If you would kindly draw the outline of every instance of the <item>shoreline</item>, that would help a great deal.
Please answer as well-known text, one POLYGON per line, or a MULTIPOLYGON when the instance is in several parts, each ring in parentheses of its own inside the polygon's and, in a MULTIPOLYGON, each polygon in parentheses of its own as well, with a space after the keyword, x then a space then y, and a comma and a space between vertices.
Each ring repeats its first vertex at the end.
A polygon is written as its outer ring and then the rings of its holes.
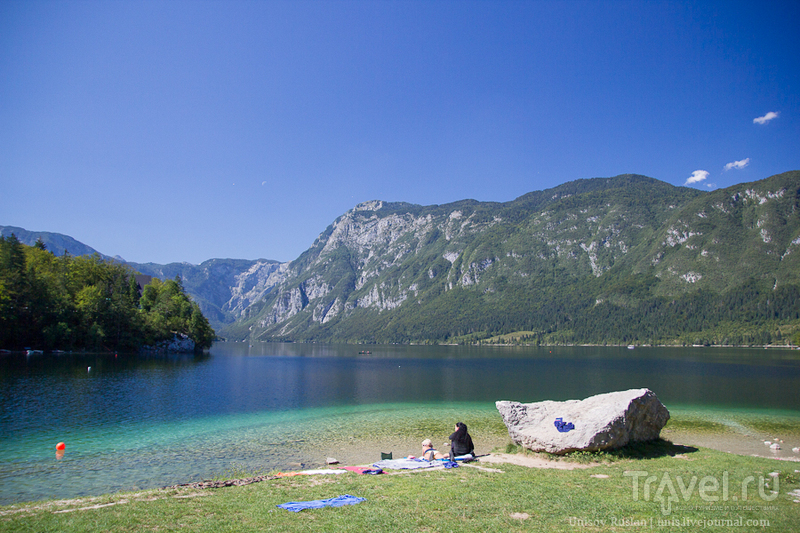
POLYGON ((800 446, 800 436, 793 435, 781 437, 779 432, 771 436, 767 434, 745 434, 728 431, 719 432, 705 431, 696 431, 681 429, 663 429, 660 437, 676 444, 702 447, 736 455, 757 457, 785 461, 800 462, 800 452, 792 451, 800 446), (780 449, 771 449, 770 444, 779 443, 780 449))
MULTIPOLYGON (((7 470, 5 478, 11 482, 3 495, 4 505, 19 501, 40 501, 50 498, 65 498, 148 489, 209 480, 235 479, 310 469, 328 468, 328 457, 344 465, 371 464, 380 460, 382 453, 392 453, 394 458, 421 455, 421 440, 429 437, 440 452, 450 450, 447 438, 452 420, 464 419, 468 423, 478 455, 504 453, 511 442, 507 430, 493 405, 382 405, 376 406, 303 412, 303 416, 243 417, 221 427, 214 418, 211 424, 191 425, 182 432, 202 436, 193 443, 191 461, 181 460, 187 450, 180 444, 136 441, 137 447, 123 453, 89 456, 77 446, 70 448, 64 461, 45 459, 25 465, 33 475, 17 486, 13 471, 7 470), (94 468, 89 478, 80 473, 87 464, 94 468), (48 473, 37 486, 37 476, 44 468, 48 473)), ((672 418, 660 435, 663 439, 679 445, 698 447, 744 457, 753 456, 796 463, 800 458, 791 448, 800 448, 800 417, 794 412, 740 412, 732 410, 706 410, 684 407, 672 409, 672 418), (772 451, 764 442, 776 439, 783 441, 780 450, 772 451)), ((569 457, 541 457, 569 463, 569 457)))
MULTIPOLYGON (((248 473, 240 472, 232 477, 218 476, 200 481, 186 481, 182 483, 137 490, 145 492, 184 489, 201 489, 248 485, 281 477, 275 474, 279 472, 292 472, 322 468, 334 469, 352 465, 367 465, 378 461, 382 450, 393 449, 398 451, 394 455, 395 459, 417 453, 400 451, 416 445, 417 439, 404 438, 399 440, 379 439, 356 446, 327 445, 303 452, 308 453, 306 462, 293 463, 288 467, 267 472, 261 471, 248 473), (327 464, 328 457, 337 459, 338 464, 327 464)), ((800 436, 793 435, 784 440, 781 450, 771 451, 757 436, 738 434, 728 431, 700 431, 664 429, 660 437, 676 445, 705 448, 742 457, 754 457, 785 462, 800 462, 800 452, 793 452, 791 448, 800 446, 800 436)), ((512 464, 539 469, 570 470, 601 466, 605 463, 586 463, 570 461, 569 455, 548 457, 544 454, 508 454, 502 449, 511 442, 506 434, 505 438, 488 438, 476 445, 477 465, 484 464, 490 467, 512 464)), ((20 505, 24 507, 62 502, 97 501, 129 492, 123 490, 95 495, 89 495, 72 498, 56 498, 4 504, 0 507, 13 508, 20 505)), ((471 465, 481 470, 486 467, 471 465)))
MULTIPOLYGON (((800 453, 781 448, 782 454, 757 449, 758 440, 753 435, 739 435, 729 432, 710 432, 679 430, 662 431, 661 438, 669 441, 676 445, 705 448, 734 455, 779 461, 800 462, 800 453)), ((138 490, 138 494, 142 495, 174 490, 197 490, 248 485, 281 478, 276 472, 291 472, 305 470, 313 470, 317 467, 335 469, 351 465, 366 465, 378 461, 365 461, 363 448, 359 460, 351 453, 338 454, 345 459, 336 464, 313 461, 291 465, 297 469, 289 468, 264 474, 254 474, 248 477, 218 478, 200 481, 189 481, 177 484, 138 490)), ((462 465, 489 471, 500 471, 479 465, 494 467, 510 464, 536 469, 559 470, 569 470, 582 469, 604 466, 604 463, 586 463, 571 461, 568 455, 548 458, 546 454, 508 454, 494 446, 491 451, 477 452, 488 446, 476 446, 477 458, 477 465, 469 464, 462 465)), ((56 498, 12 503, 0 505, 0 509, 7 508, 0 515, 16 514, 25 508, 49 506, 71 505, 89 502, 103 501, 127 494, 126 490, 71 498, 56 498)), ((376 443, 369 443, 367 450, 386 448, 376 443)), ((93 509, 116 504, 107 504, 93 505, 78 510, 93 509)), ((405 474, 422 472, 428 470, 411 470, 400 472, 405 474)), ((118 503, 129 503, 126 498, 118 503)))

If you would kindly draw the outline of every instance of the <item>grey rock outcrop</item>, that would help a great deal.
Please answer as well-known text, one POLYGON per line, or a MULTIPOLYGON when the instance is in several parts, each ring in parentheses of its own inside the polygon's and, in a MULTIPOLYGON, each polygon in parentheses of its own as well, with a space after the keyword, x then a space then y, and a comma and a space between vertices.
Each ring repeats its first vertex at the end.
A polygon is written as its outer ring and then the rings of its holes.
POLYGON ((185 334, 175 334, 171 340, 162 341, 153 346, 143 346, 141 349, 142 352, 171 353, 191 353, 196 351, 196 343, 185 334))
POLYGON ((644 388, 596 395, 583 400, 555 401, 545 401, 525 404, 511 401, 497 401, 496 406, 503 418, 513 442, 530 450, 561 454, 582 450, 595 451, 619 448, 631 443, 658 439, 661 430, 669 419, 669 412, 652 391, 644 388), (565 424, 572 424, 575 428, 562 432, 555 426, 558 418, 565 424))

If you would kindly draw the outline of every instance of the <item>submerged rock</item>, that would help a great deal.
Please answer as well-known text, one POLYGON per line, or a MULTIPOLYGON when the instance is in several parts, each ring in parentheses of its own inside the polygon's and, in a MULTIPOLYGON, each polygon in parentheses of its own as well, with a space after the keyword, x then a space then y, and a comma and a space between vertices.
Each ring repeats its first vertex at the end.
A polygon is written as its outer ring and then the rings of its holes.
POLYGON ((661 430, 669 419, 669 412, 650 389, 632 389, 630 390, 596 395, 583 400, 547 401, 526 404, 510 401, 497 401, 496 406, 502 416, 513 442, 532 451, 543 451, 556 454, 562 454, 580 450, 595 451, 619 448, 633 442, 642 442, 657 439, 661 430))

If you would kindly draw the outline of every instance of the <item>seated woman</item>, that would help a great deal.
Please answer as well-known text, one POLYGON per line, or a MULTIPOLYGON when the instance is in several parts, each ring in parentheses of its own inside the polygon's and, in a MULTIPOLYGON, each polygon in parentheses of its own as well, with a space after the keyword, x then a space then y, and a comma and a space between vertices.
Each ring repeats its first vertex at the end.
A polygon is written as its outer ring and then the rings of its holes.
POLYGON ((422 458, 428 461, 432 461, 436 459, 444 459, 449 457, 449 454, 443 454, 433 448, 432 443, 430 439, 425 439, 422 443, 422 453, 421 458, 422 458))
POLYGON ((471 459, 474 458, 474 446, 471 438, 467 430, 467 426, 462 422, 458 422, 455 427, 455 432, 449 436, 451 443, 450 459, 455 460, 463 456, 468 456, 467 459, 471 459))

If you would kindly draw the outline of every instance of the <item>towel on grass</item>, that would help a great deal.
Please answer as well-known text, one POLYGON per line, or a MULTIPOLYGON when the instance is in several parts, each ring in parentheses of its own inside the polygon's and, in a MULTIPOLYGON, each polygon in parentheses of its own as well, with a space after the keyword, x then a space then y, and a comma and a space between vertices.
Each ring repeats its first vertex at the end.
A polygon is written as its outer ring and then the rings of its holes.
POLYGON ((384 469, 410 469, 429 468, 433 466, 433 464, 421 459, 412 459, 404 458, 400 459, 383 460, 373 464, 374 467, 384 469))
POLYGON ((346 472, 346 470, 340 469, 321 469, 317 470, 307 470, 301 471, 283 472, 279 472, 274 475, 280 477, 288 477, 302 475, 319 475, 338 474, 342 474, 346 472))
POLYGON ((366 499, 345 494, 337 497, 328 499, 299 502, 289 502, 277 505, 277 507, 294 512, 298 512, 304 509, 311 509, 327 507, 338 507, 346 505, 354 505, 366 501, 366 499))
POLYGON ((338 469, 321 469, 319 470, 307 470, 301 471, 283 472, 279 472, 275 474, 278 477, 288 477, 302 475, 319 475, 338 474, 342 474, 346 472, 346 470, 338 469))
POLYGON ((374 474, 372 475, 382 474, 383 472, 381 468, 371 467, 347 466, 344 467, 344 469, 350 471, 360 474, 374 474))

